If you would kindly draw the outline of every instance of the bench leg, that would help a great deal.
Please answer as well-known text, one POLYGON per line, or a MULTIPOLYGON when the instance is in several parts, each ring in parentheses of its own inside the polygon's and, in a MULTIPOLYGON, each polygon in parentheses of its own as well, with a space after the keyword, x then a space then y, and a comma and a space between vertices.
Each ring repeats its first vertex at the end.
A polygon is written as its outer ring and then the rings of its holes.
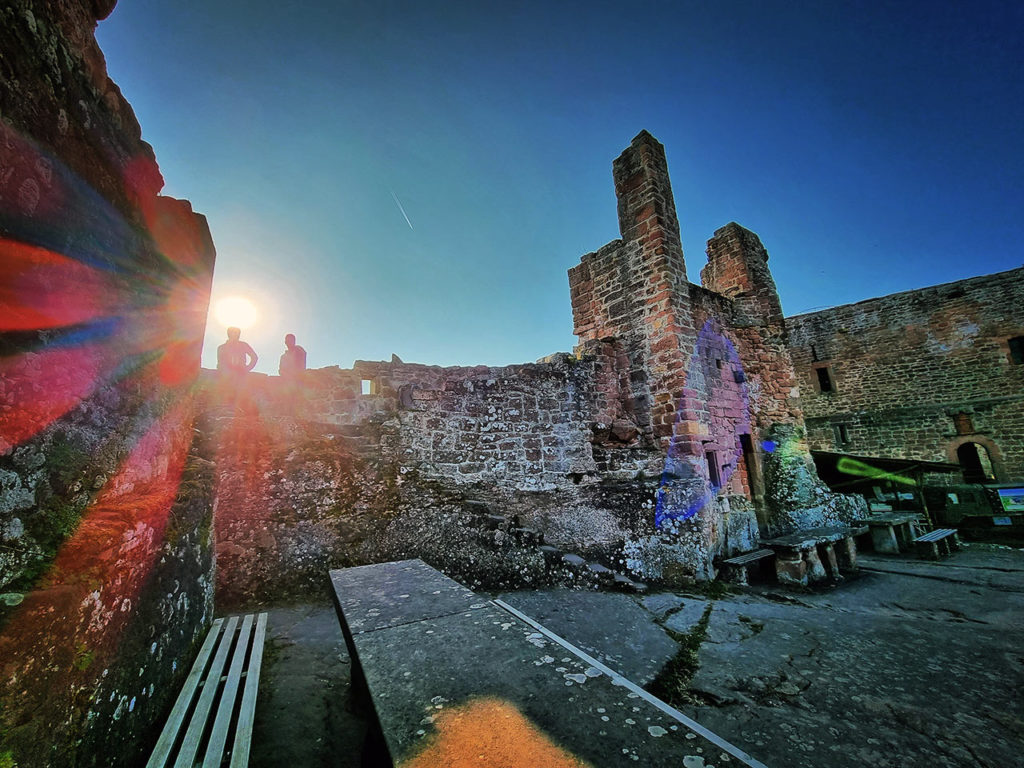
POLYGON ((870 530, 875 551, 880 553, 895 554, 899 554, 899 547, 897 539, 892 526, 872 526, 870 530))
POLYGON ((923 559, 939 560, 939 551, 936 542, 918 542, 916 545, 918 549, 918 556, 923 559))
POLYGON ((853 537, 848 537, 837 543, 835 550, 840 570, 848 572, 854 572, 858 570, 856 544, 853 537))
POLYGON ((817 552, 817 547, 813 547, 805 552, 804 556, 807 563, 808 577, 809 581, 813 583, 827 579, 827 573, 817 552))
POLYGON ((818 547, 818 555, 825 568, 830 578, 840 582, 843 578, 840 572, 837 555, 834 547, 832 543, 826 543, 818 547))
POLYGON ((783 584, 806 586, 808 583, 807 564, 800 556, 799 552, 793 553, 777 553, 775 564, 778 581, 783 584))
POLYGON ((953 554, 958 548, 958 544, 955 534, 947 537, 943 540, 944 548, 944 552, 947 556, 953 554))
POLYGON ((913 526, 910 522, 893 527, 899 551, 904 552, 908 550, 912 541, 915 537, 913 533, 913 526))
POLYGON ((727 582, 741 586, 749 586, 748 569, 747 565, 741 565, 723 564, 724 577, 727 582))

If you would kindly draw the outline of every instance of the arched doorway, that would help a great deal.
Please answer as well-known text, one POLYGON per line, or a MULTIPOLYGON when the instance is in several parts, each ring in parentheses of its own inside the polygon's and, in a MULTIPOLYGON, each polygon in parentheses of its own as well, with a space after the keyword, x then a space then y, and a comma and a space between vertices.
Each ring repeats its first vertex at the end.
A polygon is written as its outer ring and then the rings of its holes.
POLYGON ((986 447, 976 442, 965 442, 956 449, 957 459, 963 469, 964 480, 968 483, 975 483, 994 482, 996 478, 990 455, 986 447))

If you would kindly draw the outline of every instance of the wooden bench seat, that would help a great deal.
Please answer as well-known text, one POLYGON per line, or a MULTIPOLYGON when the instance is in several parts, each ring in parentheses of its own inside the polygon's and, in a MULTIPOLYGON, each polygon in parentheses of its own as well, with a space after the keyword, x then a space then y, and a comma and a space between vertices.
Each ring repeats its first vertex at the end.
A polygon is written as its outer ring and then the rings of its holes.
POLYGON ((702 752, 709 764, 763 767, 761 763, 504 602, 479 596, 421 561, 409 560, 330 571, 335 602, 352 663, 354 692, 372 719, 363 765, 443 766, 456 764, 487 768, 514 765, 579 765, 579 759, 594 768, 691 765, 702 752))
POLYGON ((769 548, 762 548, 733 557, 722 561, 723 574, 726 580, 741 585, 749 585, 749 568, 759 563, 765 559, 774 557, 775 551, 769 548))
POLYGON ((959 542, 956 529, 937 529, 916 538, 913 542, 919 557, 930 559, 939 559, 942 554, 949 554, 959 548, 959 542))
POLYGON ((147 768, 193 768, 200 765, 204 768, 217 768, 230 756, 230 768, 241 768, 247 765, 252 734, 254 712, 266 631, 267 613, 215 619, 147 764, 147 768), (237 699, 242 688, 240 705, 237 699))

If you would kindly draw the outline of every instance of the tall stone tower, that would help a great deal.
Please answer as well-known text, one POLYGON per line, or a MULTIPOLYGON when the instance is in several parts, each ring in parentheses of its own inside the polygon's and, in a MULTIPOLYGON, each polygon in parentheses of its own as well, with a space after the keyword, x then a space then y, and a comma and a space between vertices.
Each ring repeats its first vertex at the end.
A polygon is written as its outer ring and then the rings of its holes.
POLYGON ((667 450, 671 442, 678 445, 677 450, 688 450, 692 441, 687 425, 693 422, 685 386, 685 373, 695 338, 686 270, 664 147, 645 130, 635 137, 628 148, 614 161, 613 170, 621 238, 586 256, 569 273, 575 333, 579 338, 581 350, 594 351, 601 340, 614 343, 629 362, 629 409, 643 434, 667 450))
POLYGON ((713 557, 754 547, 759 535, 779 533, 839 521, 841 503, 820 485, 804 439, 797 384, 787 345, 785 322, 765 249, 757 235, 733 222, 718 230, 709 242, 701 287, 688 281, 664 147, 644 130, 612 164, 621 238, 584 257, 569 273, 575 332, 579 337, 577 351, 599 357, 599 421, 632 420, 648 448, 656 448, 663 458, 651 541, 686 573, 702 579, 714 575, 713 557))

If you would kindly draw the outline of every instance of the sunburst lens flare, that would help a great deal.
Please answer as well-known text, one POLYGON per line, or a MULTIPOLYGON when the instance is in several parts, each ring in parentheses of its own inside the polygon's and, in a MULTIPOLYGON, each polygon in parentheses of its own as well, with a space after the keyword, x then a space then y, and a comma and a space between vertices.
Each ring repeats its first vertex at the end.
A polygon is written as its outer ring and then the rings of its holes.
POLYGON ((238 296, 232 296, 217 301, 214 307, 214 315, 218 322, 228 327, 236 327, 243 330, 248 328, 255 324, 259 317, 259 312, 253 302, 246 298, 238 296))

